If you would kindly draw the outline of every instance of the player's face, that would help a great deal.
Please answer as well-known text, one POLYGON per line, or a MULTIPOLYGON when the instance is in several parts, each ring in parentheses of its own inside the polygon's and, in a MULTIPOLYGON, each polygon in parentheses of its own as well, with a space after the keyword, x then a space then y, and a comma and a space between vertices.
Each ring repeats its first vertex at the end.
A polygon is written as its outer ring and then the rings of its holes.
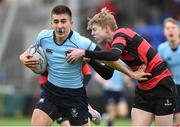
POLYGON ((178 27, 179 26, 171 22, 167 22, 164 27, 164 34, 167 40, 171 42, 171 41, 175 41, 178 37, 179 39, 180 33, 180 32, 178 27))
POLYGON ((71 17, 67 14, 58 14, 60 15, 53 14, 52 17, 51 21, 52 27, 55 31, 55 34, 57 38, 61 38, 65 40, 68 36, 69 34, 73 23, 71 17))
POLYGON ((103 42, 103 41, 107 39, 107 32, 105 28, 103 28, 96 24, 93 24, 91 30, 91 34, 94 38, 96 42, 97 40, 97 44, 98 42, 99 44, 103 42))

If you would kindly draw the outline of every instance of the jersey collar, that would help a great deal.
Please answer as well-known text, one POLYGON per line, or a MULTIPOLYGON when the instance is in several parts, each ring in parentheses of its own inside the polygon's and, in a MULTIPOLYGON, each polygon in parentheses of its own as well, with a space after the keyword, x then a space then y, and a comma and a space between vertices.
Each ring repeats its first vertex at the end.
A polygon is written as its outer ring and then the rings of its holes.
POLYGON ((64 41, 62 44, 59 44, 57 43, 55 37, 56 39, 55 32, 54 30, 53 32, 53 38, 54 42, 58 45, 63 45, 67 39, 71 38, 71 37, 73 33, 73 31, 71 30, 68 36, 64 41))

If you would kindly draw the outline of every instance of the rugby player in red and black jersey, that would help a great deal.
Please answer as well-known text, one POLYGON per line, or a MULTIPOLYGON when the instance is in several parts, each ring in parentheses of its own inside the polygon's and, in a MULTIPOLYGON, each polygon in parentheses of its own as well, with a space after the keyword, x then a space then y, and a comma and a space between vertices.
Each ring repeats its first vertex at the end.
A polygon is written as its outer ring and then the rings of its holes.
MULTIPOLYGON (((176 95, 176 90, 175 85, 170 72, 166 66, 164 62, 156 52, 146 40, 130 28, 118 28, 115 20, 113 15, 105 7, 100 12, 96 14, 93 18, 89 20, 88 25, 88 29, 92 29, 91 34, 95 39, 97 43, 101 43, 106 42, 106 45, 112 50, 91 51, 80 49, 68 49, 72 52, 67 58, 67 62, 72 62, 80 57, 84 57, 102 60, 105 61, 115 61, 119 59, 119 58, 130 67, 133 71, 137 71, 142 65, 146 65, 143 71, 147 73, 151 73, 151 76, 148 76, 146 81, 140 81, 136 88, 135 93, 135 97, 133 107, 131 113, 132 126, 147 126, 151 125, 151 124, 154 119, 157 126, 169 126, 173 125, 173 114, 175 109, 176 95)), ((120 70, 118 64, 116 67, 114 66, 115 69, 120 70)))

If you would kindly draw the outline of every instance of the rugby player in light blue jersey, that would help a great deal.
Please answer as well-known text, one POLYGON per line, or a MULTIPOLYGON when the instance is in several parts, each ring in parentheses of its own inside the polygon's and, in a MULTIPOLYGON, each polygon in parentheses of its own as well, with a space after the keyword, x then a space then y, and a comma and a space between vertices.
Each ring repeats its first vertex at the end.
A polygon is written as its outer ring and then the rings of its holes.
MULTIPOLYGON (((85 89, 82 81, 83 77, 81 71, 83 59, 79 60, 72 64, 67 63, 65 58, 68 55, 67 48, 80 48, 92 50, 95 50, 96 46, 92 41, 82 36, 78 33, 71 29, 73 23, 72 18, 71 10, 67 7, 62 5, 58 5, 54 7, 51 13, 51 21, 52 29, 48 29, 41 31, 38 35, 36 42, 33 46, 41 46, 45 53, 47 60, 48 68, 49 72, 48 77, 48 81, 44 87, 39 100, 37 103, 33 112, 31 124, 33 126, 47 126, 52 125, 54 120, 56 120, 60 116, 64 117, 68 119, 71 125, 76 125, 78 126, 85 125, 89 126, 90 124, 89 119, 87 97, 85 89)), ((113 69, 102 65, 95 62, 97 61, 90 60, 89 64, 93 64, 92 67, 96 67, 98 72, 99 69, 100 76, 102 73, 104 78, 110 78, 113 73, 113 69)), ((20 55, 21 62, 29 68, 34 69, 38 61, 34 60, 26 51, 20 55)))
POLYGON ((163 58, 167 65, 169 69, 170 69, 177 88, 178 95, 176 104, 175 119, 177 124, 180 124, 180 31, 178 27, 178 23, 175 19, 171 18, 168 18, 164 20, 164 34, 167 40, 166 42, 160 44, 158 48, 158 52, 161 57, 163 58))

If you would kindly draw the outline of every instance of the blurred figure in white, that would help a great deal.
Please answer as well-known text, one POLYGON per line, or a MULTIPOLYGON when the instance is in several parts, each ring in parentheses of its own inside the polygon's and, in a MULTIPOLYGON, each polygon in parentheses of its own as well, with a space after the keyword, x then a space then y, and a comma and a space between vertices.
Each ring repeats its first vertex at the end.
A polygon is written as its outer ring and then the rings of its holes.
POLYGON ((177 124, 180 124, 180 72, 179 74, 180 68, 180 60, 178 56, 180 56, 180 31, 178 26, 178 22, 174 19, 172 18, 168 18, 164 20, 164 34, 167 40, 166 42, 160 44, 158 48, 158 52, 162 58, 163 58, 171 72, 176 85, 178 94, 176 103, 175 118, 177 124))

